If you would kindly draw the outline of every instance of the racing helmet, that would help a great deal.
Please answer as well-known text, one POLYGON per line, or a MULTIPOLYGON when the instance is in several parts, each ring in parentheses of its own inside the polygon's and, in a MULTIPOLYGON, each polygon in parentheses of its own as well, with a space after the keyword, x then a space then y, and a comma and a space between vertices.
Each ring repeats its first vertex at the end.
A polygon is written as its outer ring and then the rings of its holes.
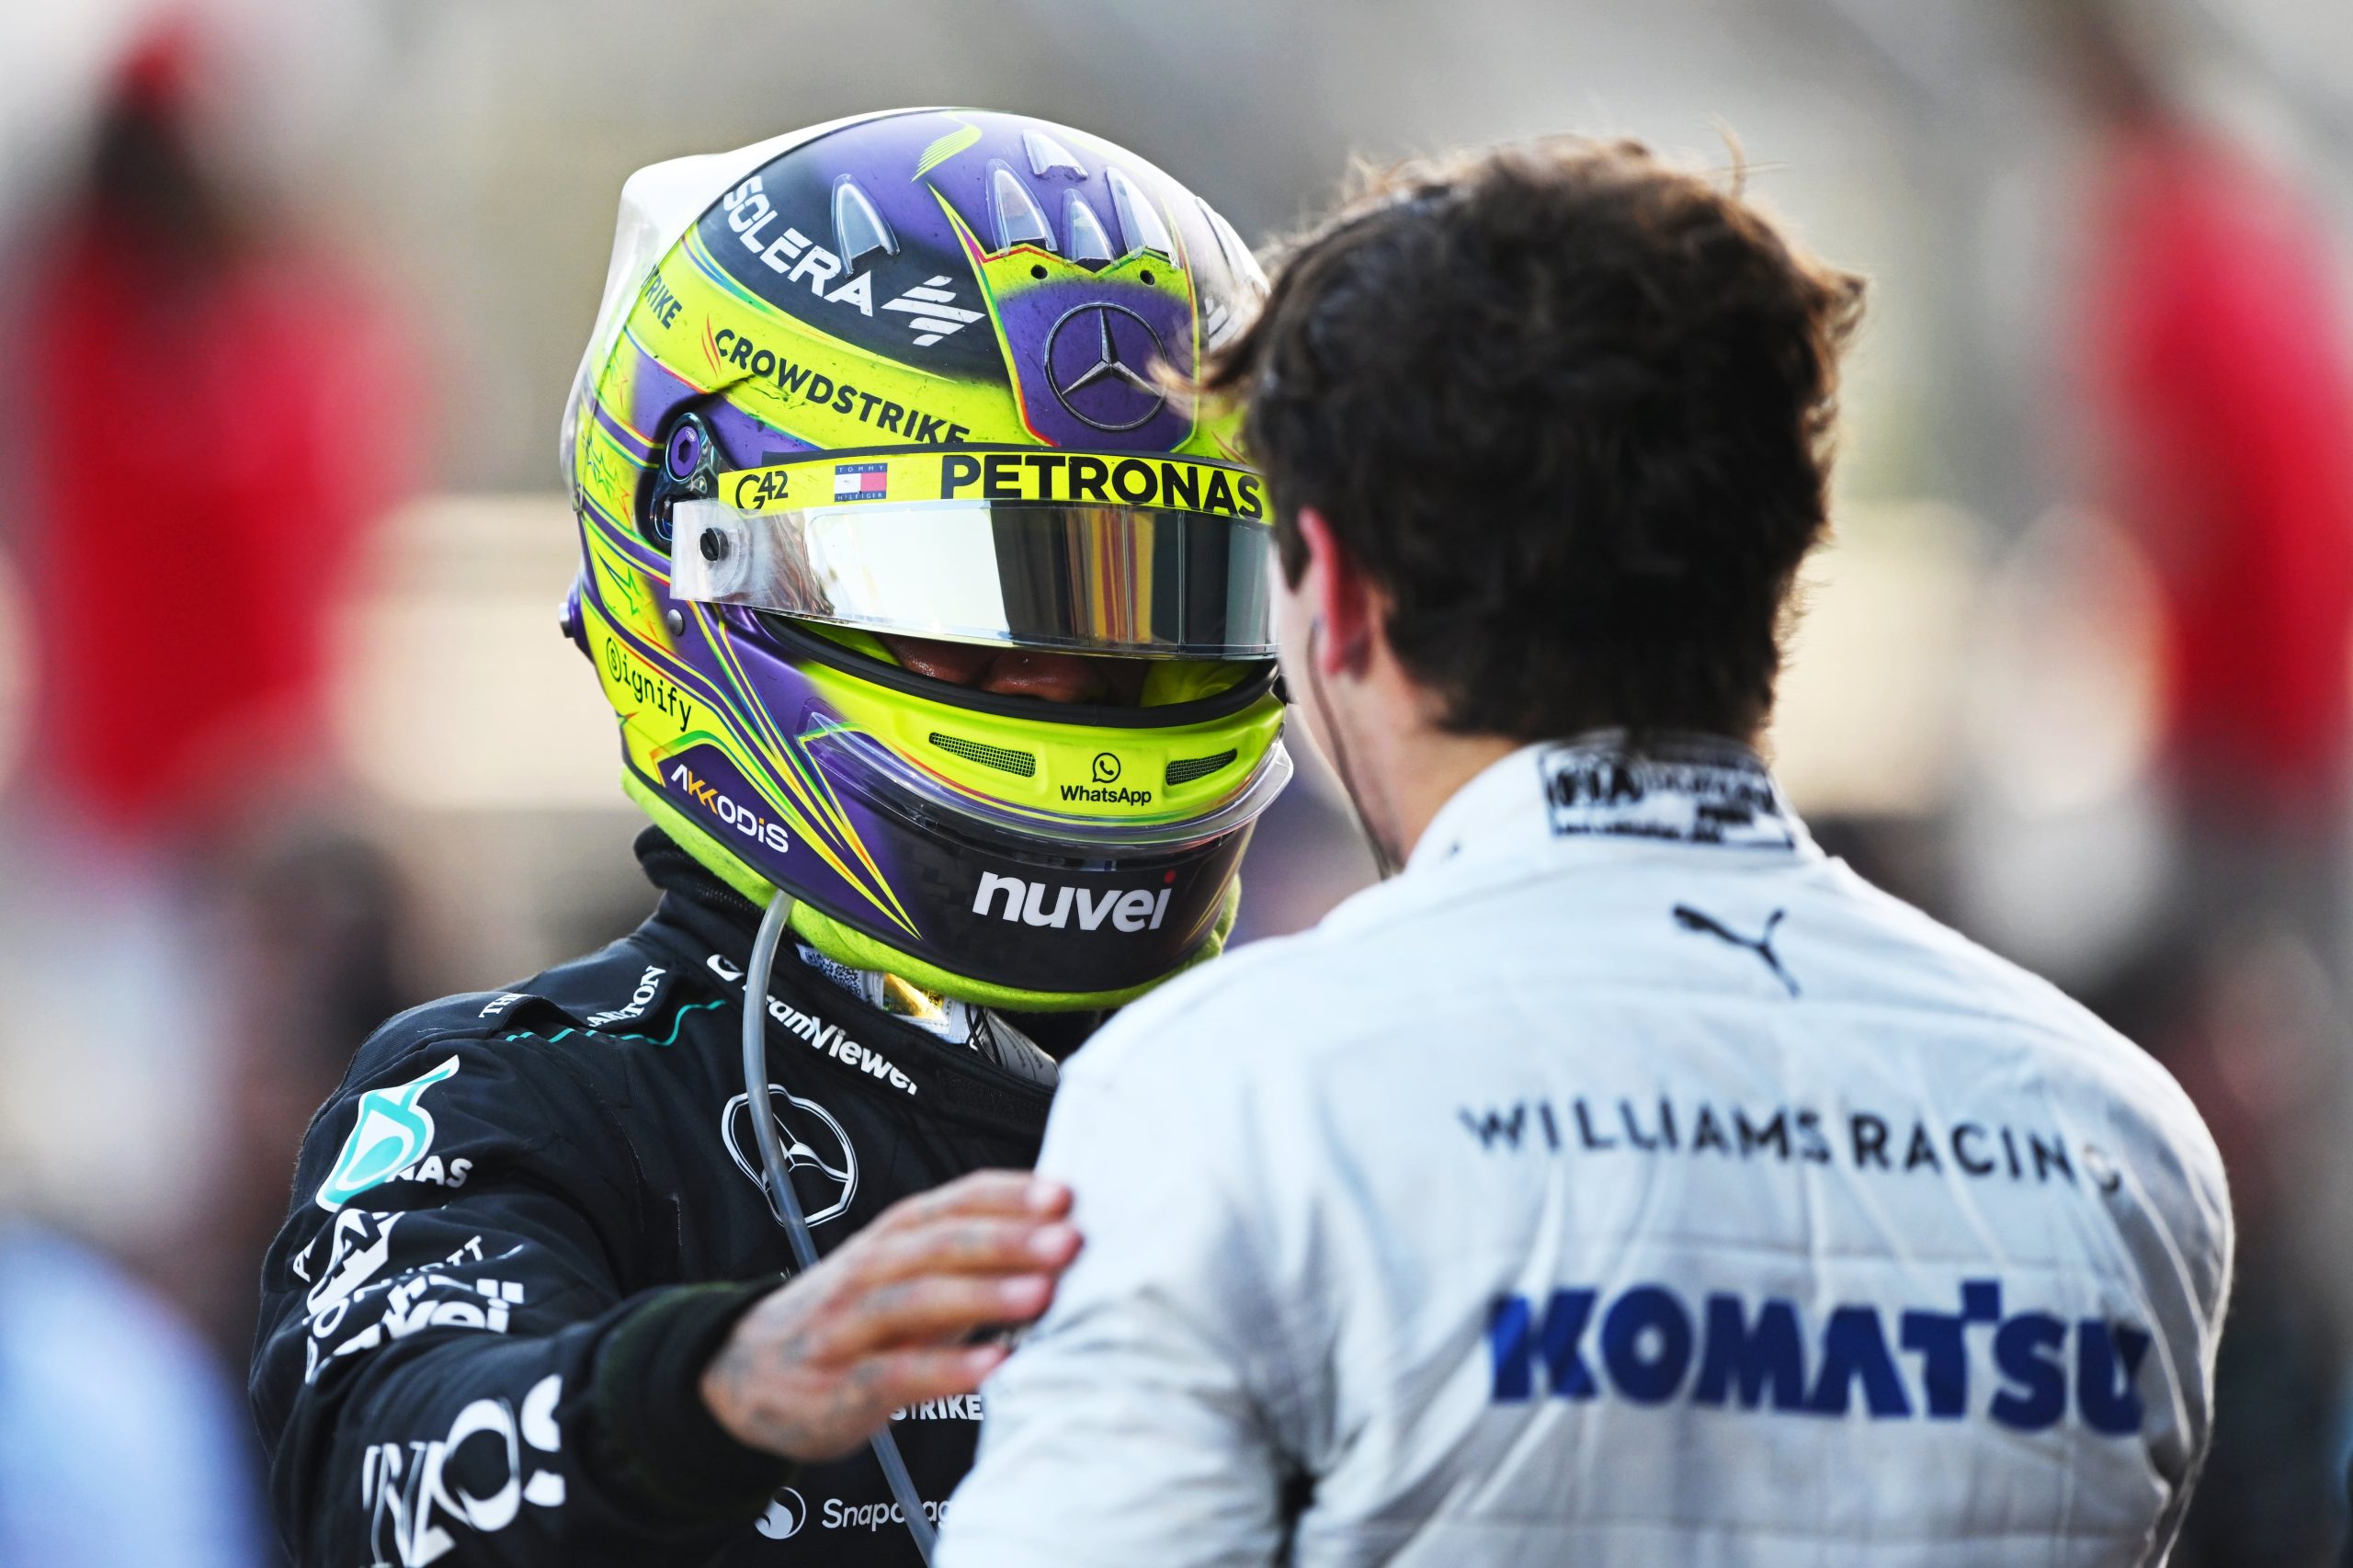
POLYGON ((1238 903, 1237 866, 1254 822, 1289 778, 1270 634, 1268 510, 1262 481, 1238 456, 1235 422, 1171 392, 1206 348, 1240 327, 1266 287, 1249 251, 1215 210, 1150 163, 1087 133, 1020 115, 913 108, 847 119, 729 153, 653 165, 627 181, 603 303, 565 415, 562 456, 584 556, 563 618, 619 715, 625 790, 687 851, 756 903, 786 892, 798 939, 826 956, 970 1002, 1038 1011, 1117 1006, 1221 948, 1238 903), (1118 659, 1136 702, 1069 704, 964 688, 898 663, 890 634, 1118 659))

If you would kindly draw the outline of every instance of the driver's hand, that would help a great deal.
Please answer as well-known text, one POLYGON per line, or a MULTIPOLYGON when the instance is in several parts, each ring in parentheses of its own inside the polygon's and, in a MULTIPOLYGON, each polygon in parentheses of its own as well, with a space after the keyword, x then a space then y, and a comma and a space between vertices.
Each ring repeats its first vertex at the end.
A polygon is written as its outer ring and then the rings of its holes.
POLYGON ((777 1288, 740 1320, 701 1376, 700 1394, 722 1427, 746 1445, 805 1461, 847 1454, 882 1427, 897 1409, 973 1391, 1009 1352, 1002 1344, 968 1345, 978 1329, 1032 1322, 1051 1302, 1056 1279, 1080 1250, 1081 1237, 1065 1220, 1072 1203, 1069 1188, 1023 1173, 983 1170, 898 1203, 811 1269, 777 1288))

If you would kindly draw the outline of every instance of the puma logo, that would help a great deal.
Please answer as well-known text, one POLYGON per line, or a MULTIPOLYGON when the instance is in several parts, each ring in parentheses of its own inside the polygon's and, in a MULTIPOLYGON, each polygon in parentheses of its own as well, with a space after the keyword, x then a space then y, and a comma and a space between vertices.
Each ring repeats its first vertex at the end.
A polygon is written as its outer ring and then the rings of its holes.
POLYGON ((1709 915, 1679 903, 1672 910, 1677 924, 1687 931, 1712 936, 1725 942, 1756 953, 1793 997, 1800 994, 1800 985, 1780 962, 1772 947, 1774 933, 1787 912, 1779 908, 1770 915, 1760 936, 1752 938, 1742 936, 1709 915))

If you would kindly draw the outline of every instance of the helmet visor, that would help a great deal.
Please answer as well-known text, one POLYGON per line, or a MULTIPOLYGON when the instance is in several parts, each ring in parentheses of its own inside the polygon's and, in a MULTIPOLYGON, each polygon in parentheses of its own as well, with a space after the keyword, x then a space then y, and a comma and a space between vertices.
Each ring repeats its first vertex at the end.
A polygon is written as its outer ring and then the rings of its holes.
POLYGON ((718 497, 676 504, 672 595, 691 601, 741 606, 824 622, 959 641, 1111 653, 1245 659, 1269 656, 1271 546, 1256 476, 1242 470, 1178 459, 1096 458, 1027 449, 1019 452, 890 454, 863 460, 803 462, 722 476, 718 497))

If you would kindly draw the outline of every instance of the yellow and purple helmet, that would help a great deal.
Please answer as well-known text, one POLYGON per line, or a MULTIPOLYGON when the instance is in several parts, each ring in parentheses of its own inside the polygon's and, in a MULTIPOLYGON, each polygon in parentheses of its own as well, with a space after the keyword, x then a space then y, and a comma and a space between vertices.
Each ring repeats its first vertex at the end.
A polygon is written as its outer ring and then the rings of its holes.
POLYGON ((751 899, 790 892, 799 939, 835 959, 970 1001, 1034 1010, 1115 1006, 1220 949, 1238 899, 1237 866, 1254 821, 1288 778, 1269 632, 1268 510, 1261 479, 1237 458, 1233 426, 1168 390, 1253 311, 1265 283, 1246 248, 1211 207, 1151 164, 1086 132, 1013 114, 928 108, 856 117, 727 153, 654 165, 629 180, 602 309, 566 415, 563 457, 585 551, 565 627, 590 658, 620 717, 627 790, 675 840, 751 899), (878 633, 1142 660, 1138 703, 1068 705, 963 688, 900 665, 878 633))

